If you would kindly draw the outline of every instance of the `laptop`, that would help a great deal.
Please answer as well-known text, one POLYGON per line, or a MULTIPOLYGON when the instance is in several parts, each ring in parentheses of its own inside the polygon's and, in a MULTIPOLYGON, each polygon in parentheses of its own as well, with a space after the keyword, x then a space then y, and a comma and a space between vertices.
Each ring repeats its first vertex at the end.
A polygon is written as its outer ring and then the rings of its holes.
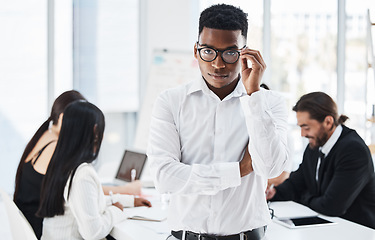
POLYGON ((143 171, 147 159, 147 155, 143 152, 127 149, 126 149, 123 156, 112 184, 118 185, 122 185, 130 182, 133 180, 139 180, 143 171))

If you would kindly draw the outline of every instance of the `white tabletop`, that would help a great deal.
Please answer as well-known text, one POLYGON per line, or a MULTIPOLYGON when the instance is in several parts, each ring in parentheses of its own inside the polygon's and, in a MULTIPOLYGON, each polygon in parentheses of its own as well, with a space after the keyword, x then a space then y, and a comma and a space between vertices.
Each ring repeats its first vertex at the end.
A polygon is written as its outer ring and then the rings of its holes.
POLYGON ((118 240, 166 240, 169 235, 169 229, 165 232, 156 230, 154 229, 168 229, 166 221, 160 222, 154 222, 134 220, 125 220, 115 226, 111 233, 111 236, 118 240))
MULTIPOLYGON (((339 222, 336 225, 313 227, 297 229, 290 229, 274 222, 269 225, 267 229, 265 240, 321 240, 332 240, 336 239, 345 240, 375 240, 375 230, 350 222, 340 218, 332 217, 322 217, 329 220, 339 222)), ((115 227, 111 234, 114 237, 119 240, 145 240, 147 239, 164 240, 169 236, 169 233, 158 233, 154 230, 148 227, 143 221, 131 220, 127 220, 115 226, 115 227)), ((168 227, 166 221, 159 223, 153 223, 155 228, 160 227, 160 229, 164 229, 168 227)))
MULTIPOLYGON (((128 219, 115 225, 110 235, 119 240, 143 240, 141 239, 164 240, 169 236, 170 232, 168 225, 166 220, 160 222, 133 220, 128 219)), ((142 190, 142 197, 146 198, 151 201, 152 207, 156 210, 164 211, 164 215, 166 216, 166 213, 169 199, 167 195, 162 195, 158 194, 154 188, 147 188, 142 190)), ((132 209, 124 209, 124 212, 128 214, 137 210, 137 208, 132 209)), ((139 209, 140 211, 145 209, 139 209)))
MULTIPOLYGON (((330 217, 319 215, 321 217, 338 223, 334 225, 311 227, 296 229, 290 229, 275 222, 272 222, 267 229, 265 240, 325 240, 325 239, 330 240, 338 239, 343 240, 375 240, 375 230, 363 226, 337 217, 330 217)), ((112 236, 119 240, 147 240, 151 239, 156 240, 164 240, 169 236, 170 232, 166 221, 158 222, 154 222, 134 220, 125 220, 115 226, 111 233, 112 236)), ((146 190, 151 193, 151 201, 155 208, 161 207, 161 198, 155 195, 155 190, 146 190)))
POLYGON ((334 225, 324 226, 310 227, 295 229, 290 229, 274 222, 273 222, 268 226, 266 234, 266 240, 318 240, 316 239, 323 240, 333 240, 337 239, 342 240, 375 240, 375 230, 363 226, 346 220, 341 218, 335 217, 330 217, 319 215, 320 217, 338 223, 334 225))

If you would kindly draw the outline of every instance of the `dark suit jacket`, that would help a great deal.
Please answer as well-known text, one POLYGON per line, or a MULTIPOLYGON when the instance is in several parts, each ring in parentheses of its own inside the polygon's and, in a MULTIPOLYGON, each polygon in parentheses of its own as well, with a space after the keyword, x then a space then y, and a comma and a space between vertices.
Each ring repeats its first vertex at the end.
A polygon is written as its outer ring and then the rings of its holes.
POLYGON ((342 125, 343 130, 338 140, 320 166, 318 183, 316 182, 315 177, 316 170, 319 152, 318 149, 311 149, 307 147, 304 153, 303 160, 297 171, 291 173, 290 178, 276 188, 276 194, 271 201, 284 200, 293 200, 307 206, 316 211, 322 214, 330 216, 337 216, 369 227, 375 229, 375 178, 374 167, 370 151, 367 146, 361 138, 355 131, 342 125))

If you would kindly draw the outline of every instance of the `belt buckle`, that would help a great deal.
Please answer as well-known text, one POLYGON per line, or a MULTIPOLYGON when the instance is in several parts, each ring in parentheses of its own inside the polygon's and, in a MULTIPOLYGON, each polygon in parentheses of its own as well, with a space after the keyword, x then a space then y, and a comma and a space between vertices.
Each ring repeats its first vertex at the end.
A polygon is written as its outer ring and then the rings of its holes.
POLYGON ((240 240, 248 240, 248 238, 247 234, 244 233, 246 232, 241 232, 240 235, 240 240), (241 237, 242 235, 242 239, 241 237))
POLYGON ((212 236, 204 234, 198 233, 198 239, 196 240, 200 240, 211 239, 218 240, 221 238, 218 236, 212 236))
POLYGON ((202 237, 201 233, 198 233, 198 240, 203 240, 203 235, 202 237))
MULTIPOLYGON (((197 237, 197 240, 203 240, 203 238, 204 236, 200 234, 202 233, 191 233, 195 236, 193 237, 197 237)), ((187 233, 184 239, 183 237, 182 240, 187 240, 188 239, 187 235, 189 234, 186 232, 187 233)))
POLYGON ((198 236, 197 240, 212 239, 218 240, 217 239, 219 238, 215 237, 213 238, 206 235, 206 237, 203 233, 203 235, 200 233, 198 233, 198 234, 197 238, 198 236))

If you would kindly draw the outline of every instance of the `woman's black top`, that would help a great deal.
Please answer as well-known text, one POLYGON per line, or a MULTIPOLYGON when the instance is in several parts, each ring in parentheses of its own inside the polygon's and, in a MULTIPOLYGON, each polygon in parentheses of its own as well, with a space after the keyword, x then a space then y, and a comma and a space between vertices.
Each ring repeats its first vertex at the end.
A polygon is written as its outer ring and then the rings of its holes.
POLYGON ((22 212, 30 224, 34 231, 37 238, 40 239, 42 234, 42 224, 43 218, 38 217, 35 215, 39 207, 41 186, 44 176, 44 175, 38 172, 34 168, 34 166, 41 154, 52 141, 47 144, 38 152, 36 157, 34 161, 32 160, 24 163, 22 170, 22 174, 20 180, 18 193, 15 202, 18 207, 22 212))

